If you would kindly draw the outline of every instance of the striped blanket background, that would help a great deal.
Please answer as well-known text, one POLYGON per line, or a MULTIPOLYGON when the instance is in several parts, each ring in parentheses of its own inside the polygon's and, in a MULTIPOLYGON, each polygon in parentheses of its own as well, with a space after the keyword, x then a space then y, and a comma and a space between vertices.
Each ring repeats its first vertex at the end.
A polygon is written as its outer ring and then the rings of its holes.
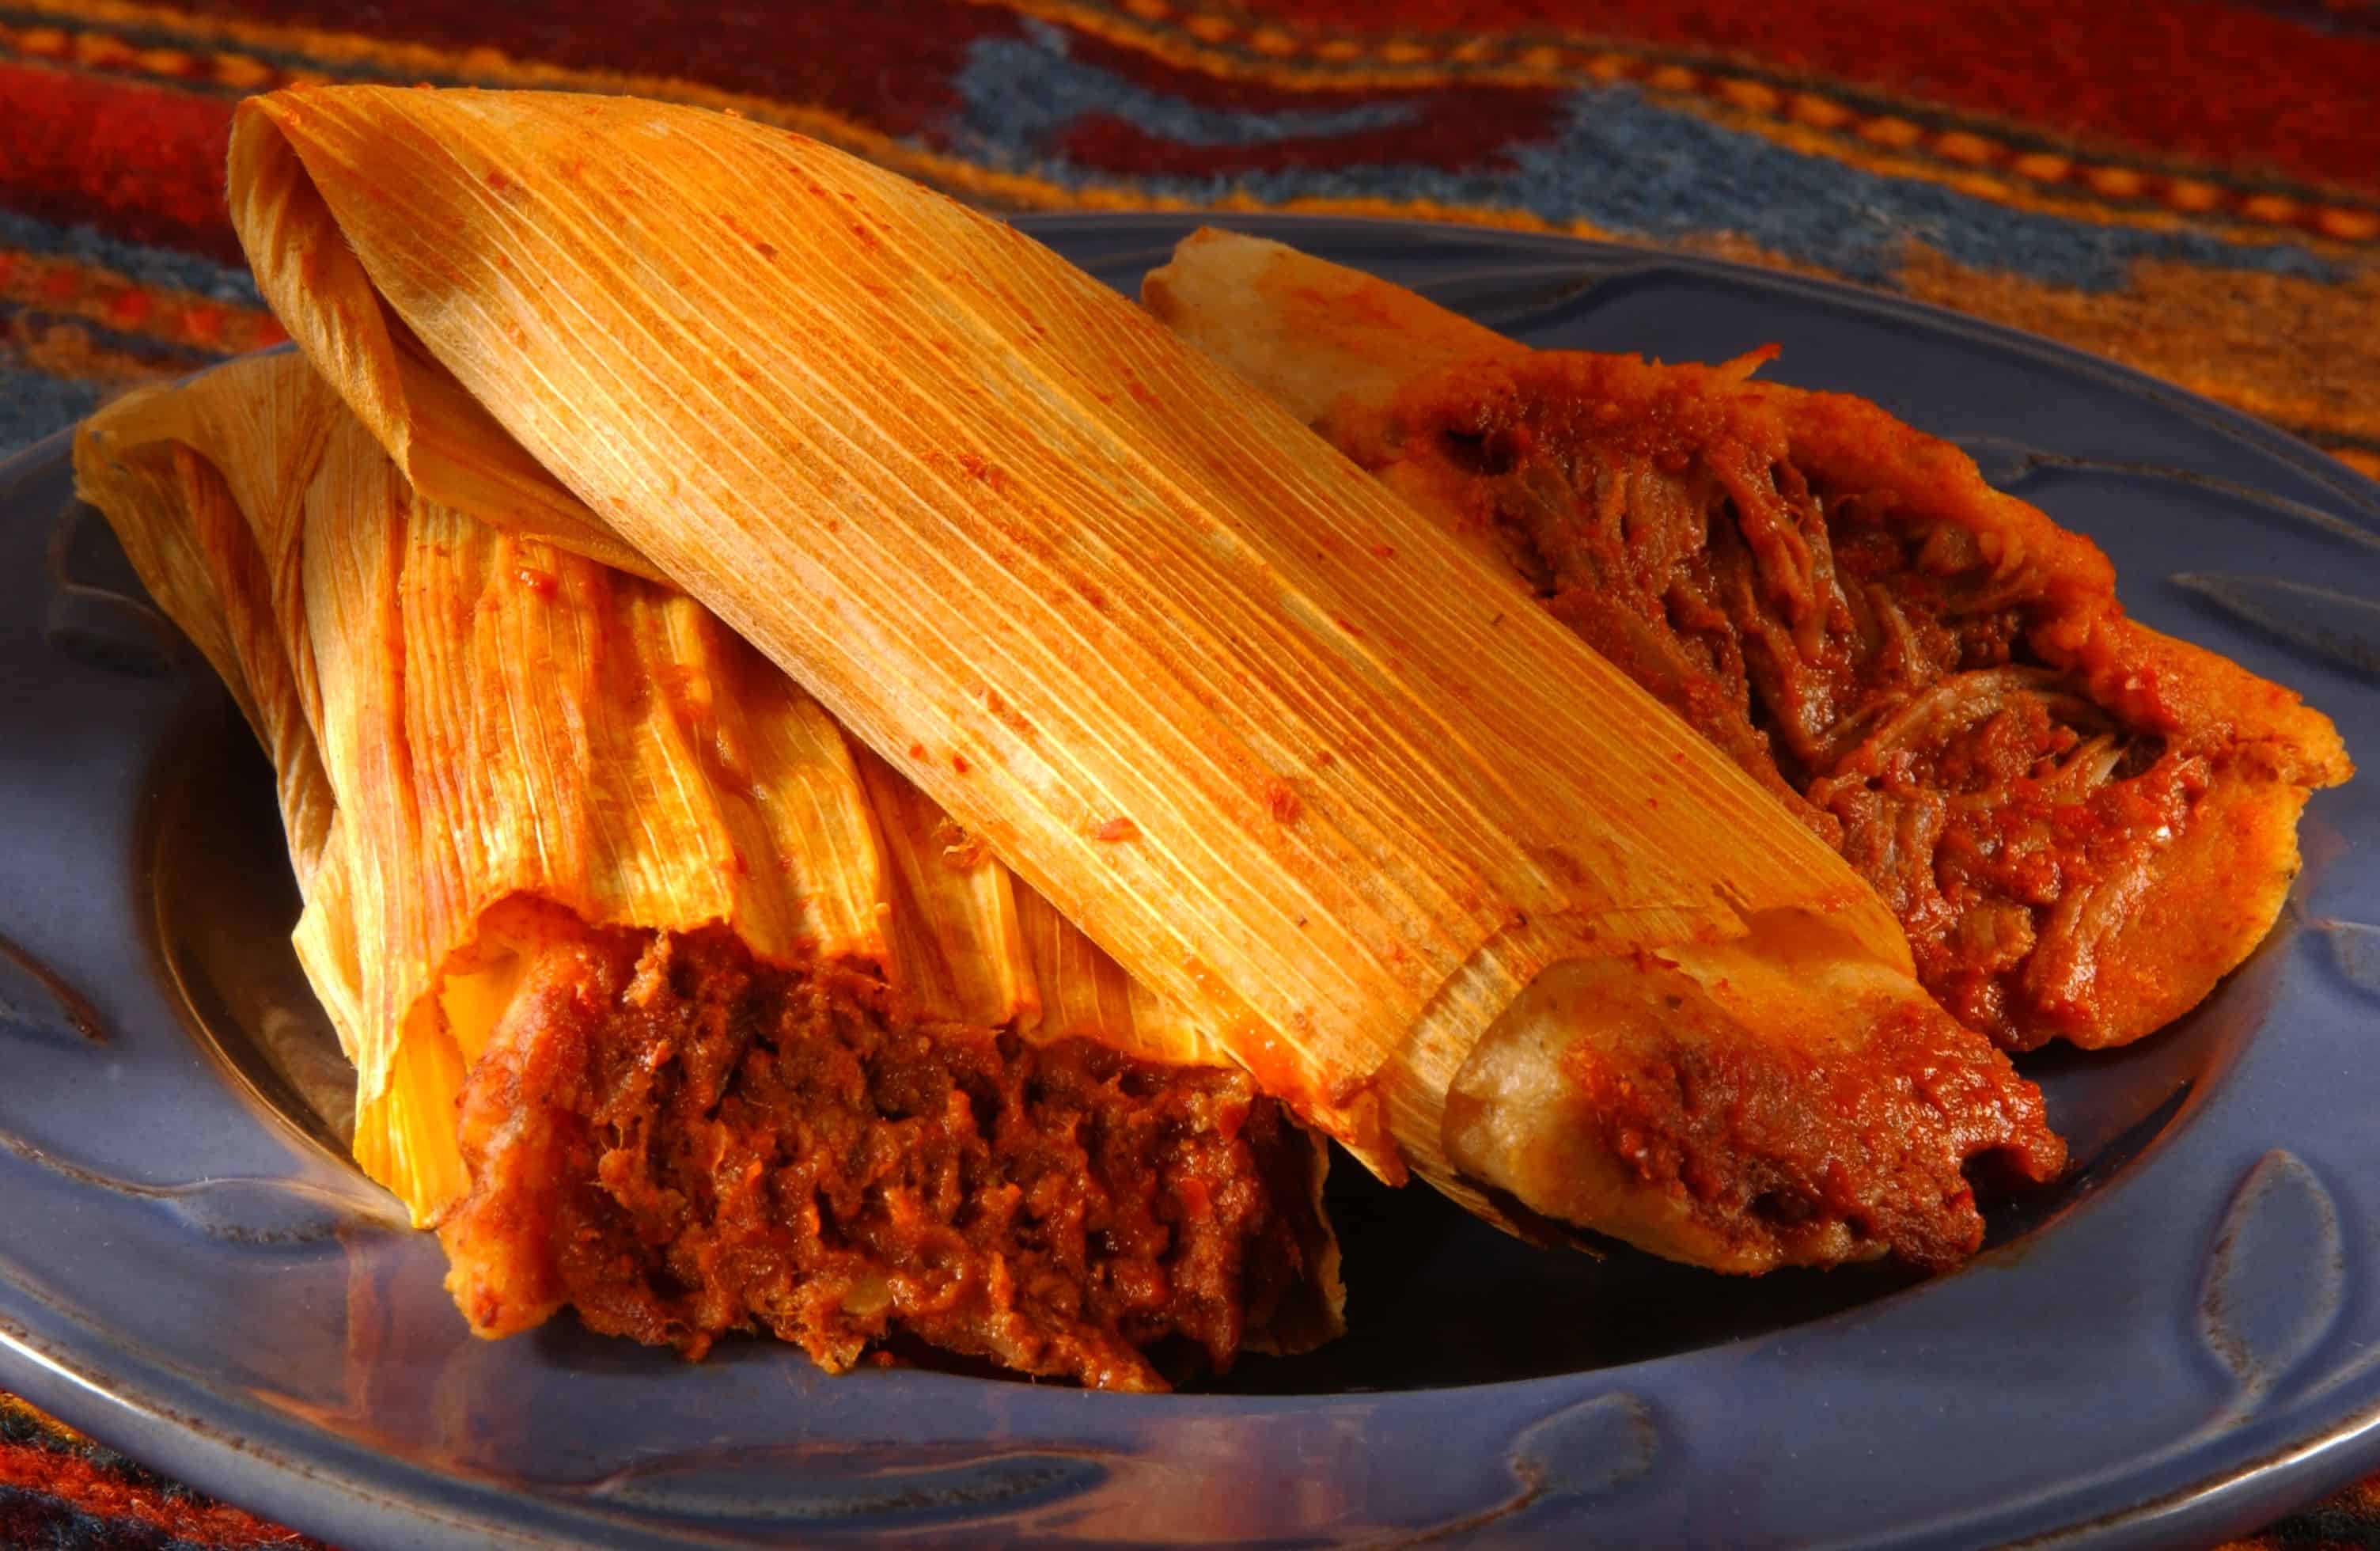
MULTIPOLYGON (((813 135, 996 209, 1280 208, 1490 224, 1675 246, 1880 286, 2064 339, 2247 410, 2380 476, 2380 4, 2373 0, 2204 0, 2163 5, 2019 0, 1963 11, 1909 0, 981 0, 714 6, 652 0, 410 0, 405 5, 306 5, 298 0, 0 0, 0 454, 65 426, 129 382, 186 370, 278 338, 237 259, 219 188, 230 115, 239 96, 296 80, 361 79, 630 91, 729 108, 813 135)), ((9 1545, 279 1545, 299 1538, 176 1487, 0 1396, 0 1542, 9 1545)), ((2380 1548, 2380 1481, 2268 1532, 2264 1544, 2380 1548)))

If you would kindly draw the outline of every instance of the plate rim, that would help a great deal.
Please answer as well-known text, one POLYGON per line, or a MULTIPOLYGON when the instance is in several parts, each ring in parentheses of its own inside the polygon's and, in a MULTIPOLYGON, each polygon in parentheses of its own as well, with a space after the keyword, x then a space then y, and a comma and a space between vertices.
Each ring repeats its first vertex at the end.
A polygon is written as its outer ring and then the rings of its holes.
MULTIPOLYGON (((1061 249, 1084 234, 1178 235, 1201 223, 1257 232, 1353 228, 1478 246, 1488 265, 1489 250, 1539 253, 1552 265, 1588 252, 1631 265, 1693 272, 1912 321, 1933 333, 2042 361, 2130 397, 2144 397, 2313 477, 2336 492, 2365 527, 2380 534, 2380 484, 2290 433, 2147 374, 2043 337, 1884 291, 1648 246, 1403 220, 1284 212, 1060 212, 1017 217, 1012 224, 1061 249)), ((45 1348, 6 1305, 0 1305, 0 1375, 27 1399, 79 1428, 203 1489, 339 1539, 369 1533, 374 1545, 441 1544, 437 1531, 461 1529, 483 1535, 495 1525, 442 1510, 435 1497, 404 1489, 374 1491, 365 1480, 340 1477, 252 1437, 243 1443, 176 1409, 160 1375, 140 1388, 126 1375, 87 1371, 45 1348)), ((2155 1499, 2084 1522, 2046 1529, 2034 1543, 2064 1545, 2240 1528, 2268 1516, 2275 1502, 2330 1490, 2380 1463, 2380 1400, 2319 1431, 2155 1499)), ((0 460, 0 500, 69 455, 70 427, 0 460)), ((1672 1359, 1657 1357, 1643 1364, 1427 1391, 1439 1397, 1558 1389, 1584 1378, 1606 1380, 1672 1359)), ((1336 1397, 1177 1397, 1166 1403, 1279 1409, 1336 1397)), ((382 1456, 383 1460, 435 1483, 453 1479, 382 1456)))

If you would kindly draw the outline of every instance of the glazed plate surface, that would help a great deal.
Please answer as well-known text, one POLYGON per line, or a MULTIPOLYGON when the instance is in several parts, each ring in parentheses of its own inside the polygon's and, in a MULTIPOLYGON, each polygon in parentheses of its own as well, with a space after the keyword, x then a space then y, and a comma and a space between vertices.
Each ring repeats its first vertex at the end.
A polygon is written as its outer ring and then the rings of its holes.
MULTIPOLYGON (((2338 721, 2366 777, 2313 799, 2302 831, 2308 863, 2273 939, 2189 1019, 2128 1051, 2027 1058, 2078 1165, 2058 1191, 1996 1210, 1986 1254, 1931 1283, 1857 1271, 1732 1282, 1621 1253, 1599 1261, 1513 1243, 1420 1189, 1385 1192, 1341 1158, 1331 1194, 1346 1243, 1351 1337, 1307 1359, 1250 1359, 1211 1393, 1126 1398, 910 1366, 827 1378, 788 1348, 731 1341, 703 1364, 587 1335, 569 1320, 502 1344, 471 1340, 442 1290, 443 1257, 340 1153, 342 1067, 285 942, 297 909, 263 761, 202 663, 150 610, 100 520, 73 503, 63 437, 0 468, 0 1382, 161 1470, 351 1547, 572 1542, 680 1545, 1029 1535, 1111 1543, 1511 1542, 1934 1546, 2070 1537, 2107 1546, 2210 1541, 2303 1504, 2380 1461, 2380 488, 2252 420, 2050 344, 1868 293, 1715 263, 1548 237, 1290 216, 1230 222, 1405 284, 1532 344, 1712 360, 1778 342, 1778 380, 1862 394, 1975 454, 1987 477, 2108 550, 2131 612, 2293 686, 2338 721)), ((1138 215, 1022 222, 1075 261, 1127 291, 1194 222, 1138 215)))

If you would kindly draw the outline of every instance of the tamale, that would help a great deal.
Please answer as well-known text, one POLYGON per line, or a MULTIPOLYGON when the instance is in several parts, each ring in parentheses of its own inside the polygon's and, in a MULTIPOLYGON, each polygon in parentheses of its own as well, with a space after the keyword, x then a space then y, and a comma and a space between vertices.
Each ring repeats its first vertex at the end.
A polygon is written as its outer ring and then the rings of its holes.
MULTIPOLYGON (((1898 923, 1851 869, 1690 729, 1536 609, 1527 593, 1384 491, 1264 397, 1034 242, 914 185, 795 135, 668 104, 540 93, 296 89, 243 103, 234 135, 231 208, 267 300, 395 457, 438 444, 453 463, 523 470, 458 404, 473 403, 554 481, 528 520, 557 543, 624 544, 760 648, 1170 1011, 1388 1179, 1412 1166, 1478 1210, 1512 1222, 1479 1180, 1512 1185, 1525 1206, 1620 1232, 1660 1252, 1737 1269, 1894 1254, 1941 1266, 1981 1239, 1967 1165, 1992 1157, 2039 1178, 2061 1160, 2033 1087, 1917 991, 1898 923), (1593 1164, 1595 1188, 1536 1187, 1532 1170, 1450 1164, 1447 1097, 1465 1060, 1498 1050, 1529 1072, 1588 1050, 1625 1084, 1676 1084, 1695 1061, 1758 1101, 1767 1127, 1682 1126, 1645 1149, 1627 1127, 1563 1136, 1593 1164), (1798 1143, 1854 1097, 1899 1129, 1873 1169, 1840 1169, 1798 1143), (1755 1001, 1727 992, 1749 967, 1791 963, 1755 1001)), ((1488 1097, 1466 1128, 1539 1140, 1488 1097)))
POLYGON ((273 757, 305 911, 295 941, 357 1071, 355 1157, 443 1237, 455 1301, 480 1334, 511 1334, 569 1304, 593 1327, 699 1352, 725 1329, 769 1328, 838 1369, 893 1334, 1085 1383, 1153 1388, 1186 1355, 1224 1367, 1242 1348, 1303 1349, 1337 1329, 1336 1252, 1319 1211, 1321 1147, 1151 999, 1139 1018, 1129 995, 1046 1029, 1040 991, 1123 976, 1068 925, 1041 932, 1049 968, 1035 964, 1013 880, 896 772, 856 757, 819 706, 688 597, 424 499, 301 356, 249 359, 103 410, 77 439, 77 474, 160 602, 214 664, 273 757))
POLYGON ((1547 610, 1686 718, 1848 858, 1893 907, 1914 948, 1921 983, 1950 1012, 2009 1048, 2120 1045, 2163 1025, 2200 1001, 2274 924, 2298 865, 2296 825, 2310 792, 2350 772, 2337 730, 2290 691, 2125 617, 2104 554, 2027 503, 1989 489, 1966 455, 1860 399, 1752 381, 1759 357, 1715 368, 1524 348, 1399 287, 1267 241, 1209 229, 1189 237, 1143 287, 1148 306, 1179 333, 1247 377, 1441 526, 1525 581, 1547 610))

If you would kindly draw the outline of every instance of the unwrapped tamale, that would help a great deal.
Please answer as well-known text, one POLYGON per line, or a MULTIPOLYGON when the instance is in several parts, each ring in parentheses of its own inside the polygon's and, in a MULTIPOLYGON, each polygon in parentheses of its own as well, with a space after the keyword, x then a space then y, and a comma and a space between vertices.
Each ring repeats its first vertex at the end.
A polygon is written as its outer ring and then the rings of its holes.
POLYGON ((766 1328, 838 1368, 895 1334, 1036 1373, 1146 1388, 1177 1367, 1226 1366, 1242 1348, 1305 1348, 1338 1327, 1337 1254, 1319 1214, 1320 1146, 1242 1072, 1217 1062, 1194 1023, 1143 991, 895 771, 854 749, 818 704, 688 596, 423 498, 303 357, 282 353, 121 401, 86 425, 75 448, 79 488, 109 518, 153 595, 219 671, 273 757, 304 910, 295 942, 358 1072, 356 1158, 444 1239, 456 1303, 481 1334, 509 1334, 568 1304, 593 1327, 699 1352, 722 1330, 766 1328))
POLYGON ((1968 1165, 1990 1157, 2040 1178, 2060 1164, 2034 1089, 1919 990, 1899 924, 1844 862, 1686 725, 1543 613, 1524 589, 1383 490, 1254 389, 1034 242, 924 189, 804 139, 726 116, 628 99, 346 87, 281 92, 243 104, 234 136, 231 207, 262 290, 295 338, 423 491, 510 528, 668 577, 755 644, 1205 1041, 1391 1180, 1410 1164, 1478 1210, 1514 1221, 1478 1180, 1542 1177, 1451 1163, 1448 1095, 1466 1060, 1507 1073, 1462 1125, 1514 1151, 1561 1158, 1563 1182, 1521 1203, 1701 1263, 1743 1270, 1892 1254, 1939 1266, 1981 1239, 1968 1165), (1541 1103, 1548 1082, 1566 1095, 1700 1086, 1706 1112, 1646 1127, 1609 1106, 1541 1103))

